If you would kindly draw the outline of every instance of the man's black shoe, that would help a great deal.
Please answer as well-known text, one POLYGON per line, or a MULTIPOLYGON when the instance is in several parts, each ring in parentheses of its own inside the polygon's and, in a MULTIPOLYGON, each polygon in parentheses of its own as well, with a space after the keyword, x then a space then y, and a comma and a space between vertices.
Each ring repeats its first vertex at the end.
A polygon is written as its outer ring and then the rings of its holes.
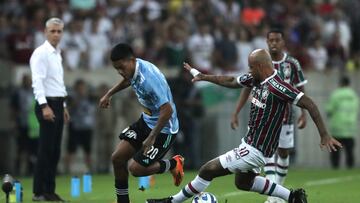
POLYGON ((32 200, 33 201, 35 202, 40 201, 47 201, 44 195, 33 195, 32 200))

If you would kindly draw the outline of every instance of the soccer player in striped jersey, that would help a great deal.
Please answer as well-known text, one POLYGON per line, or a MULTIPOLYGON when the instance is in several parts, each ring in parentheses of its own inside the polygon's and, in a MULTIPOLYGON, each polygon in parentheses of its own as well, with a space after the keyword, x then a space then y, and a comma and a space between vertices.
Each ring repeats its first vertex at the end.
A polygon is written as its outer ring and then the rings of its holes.
MULTIPOLYGON (((281 131, 280 136, 279 145, 276 153, 272 157, 266 158, 266 164, 263 168, 267 178, 279 184, 283 185, 288 172, 289 162, 289 152, 294 146, 294 110, 292 105, 288 105, 286 109, 281 131)), ((278 72, 279 76, 286 82, 304 93, 304 86, 307 82, 302 71, 300 63, 293 57, 284 52, 284 35, 282 31, 278 30, 270 30, 267 35, 267 42, 273 65, 278 72)), ((241 109, 249 98, 251 89, 246 87, 241 94, 235 111, 232 116, 231 121, 231 125, 232 129, 236 129, 238 126, 238 115, 241 109)), ((298 128, 301 129, 305 127, 306 123, 306 117, 305 110, 301 108, 301 113, 297 121, 298 128)), ((264 203, 269 203, 284 202, 279 199, 274 197, 269 197, 264 203)))
POLYGON ((207 81, 212 83, 230 88, 238 88, 249 87, 253 89, 249 125, 249 129, 242 142, 239 146, 208 162, 201 167, 197 176, 176 194, 167 198, 159 199, 148 199, 146 203, 176 203, 183 202, 206 189, 214 178, 235 173, 235 184, 238 189, 257 192, 261 194, 278 197, 291 203, 307 203, 305 191, 302 189, 290 190, 266 178, 259 175, 260 170, 265 164, 265 157, 271 157, 276 151, 279 140, 280 132, 286 108, 289 103, 293 103, 302 108, 305 108, 310 114, 319 131, 321 142, 320 147, 326 148, 330 151, 336 151, 337 147, 341 147, 340 143, 329 135, 317 107, 312 100, 301 92, 282 80, 273 67, 269 53, 263 49, 256 49, 249 56, 249 73, 238 77, 210 75, 202 74, 185 62, 184 67, 194 76, 193 81, 207 81))

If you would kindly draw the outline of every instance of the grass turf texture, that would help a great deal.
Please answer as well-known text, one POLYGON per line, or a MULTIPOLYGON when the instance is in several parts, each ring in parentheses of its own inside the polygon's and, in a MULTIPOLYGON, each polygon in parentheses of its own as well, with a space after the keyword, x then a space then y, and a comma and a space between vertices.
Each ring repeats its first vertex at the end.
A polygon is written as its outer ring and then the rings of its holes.
MULTIPOLYGON (((308 195, 308 201, 311 203, 360 203, 360 169, 348 170, 309 170, 291 169, 286 182, 286 186, 295 188, 302 187, 305 189, 308 195)), ((92 193, 81 193, 80 198, 70 198, 70 186, 71 176, 58 176, 57 181, 57 193, 66 199, 76 203, 111 203, 115 202, 114 187, 114 183, 112 175, 95 175, 93 178, 93 189, 92 193)), ((183 183, 178 187, 173 186, 172 177, 169 173, 155 176, 155 185, 150 189, 143 191, 138 190, 138 178, 130 177, 130 196, 132 203, 143 203, 148 198, 162 198, 176 193, 186 184, 195 177, 196 171, 185 171, 185 178, 183 183)), ((267 197, 256 193, 240 191, 235 188, 233 175, 228 176, 215 179, 207 190, 215 195, 220 203, 234 203, 263 203, 267 197)), ((24 203, 31 203, 32 189, 32 178, 18 178, 23 185, 24 191, 24 203)), ((5 194, 1 193, 0 198, 0 202, 5 202, 5 194)))

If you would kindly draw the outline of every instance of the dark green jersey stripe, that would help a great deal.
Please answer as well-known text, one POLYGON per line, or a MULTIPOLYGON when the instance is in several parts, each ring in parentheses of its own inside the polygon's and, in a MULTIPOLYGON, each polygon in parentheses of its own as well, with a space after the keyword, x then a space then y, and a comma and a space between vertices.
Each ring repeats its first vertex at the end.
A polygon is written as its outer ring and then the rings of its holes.
POLYGON ((263 152, 264 156, 269 157, 275 152, 277 146, 285 109, 288 103, 295 100, 300 92, 283 81, 281 79, 278 75, 273 75, 258 86, 254 86, 252 90, 252 96, 249 126, 249 130, 246 136, 246 142, 263 152))

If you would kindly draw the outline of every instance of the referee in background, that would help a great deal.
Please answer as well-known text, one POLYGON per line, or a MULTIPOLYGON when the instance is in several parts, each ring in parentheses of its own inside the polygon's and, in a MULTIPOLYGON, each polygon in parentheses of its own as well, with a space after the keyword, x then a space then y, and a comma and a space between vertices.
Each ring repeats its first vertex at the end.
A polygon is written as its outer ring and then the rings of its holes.
POLYGON ((63 74, 62 58, 60 54, 60 50, 58 46, 63 33, 64 24, 62 20, 58 18, 50 18, 46 23, 44 33, 47 40, 34 51, 30 59, 30 64, 32 76, 32 85, 36 101, 35 111, 40 127, 40 133, 38 155, 38 159, 36 165, 33 183, 33 201, 48 201, 65 202, 55 191, 56 186, 55 179, 57 169, 57 165, 60 157, 61 141, 64 123, 68 121, 70 117, 66 108, 65 98, 67 94, 64 83, 63 74))

